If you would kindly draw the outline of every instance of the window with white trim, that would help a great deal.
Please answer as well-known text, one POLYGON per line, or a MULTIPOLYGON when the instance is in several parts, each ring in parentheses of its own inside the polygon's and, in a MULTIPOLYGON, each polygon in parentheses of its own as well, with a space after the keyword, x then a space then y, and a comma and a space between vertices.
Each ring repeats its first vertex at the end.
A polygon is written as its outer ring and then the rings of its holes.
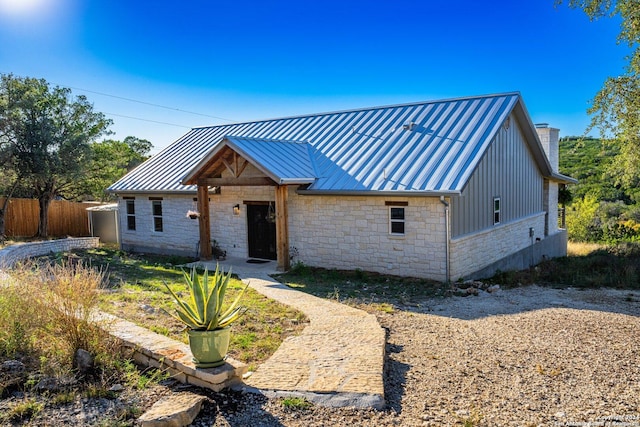
POLYGON ((152 200, 152 205, 153 227, 155 232, 163 232, 163 227, 162 204, 162 200, 152 200))
POLYGON ((131 199, 127 200, 126 201, 126 209, 127 229, 130 230, 135 231, 136 229, 135 206, 135 200, 131 199))
POLYGON ((405 235, 405 208, 397 206, 389 206, 389 233, 392 235, 405 235))
POLYGON ((500 197, 495 197, 493 200, 493 217, 494 225, 497 225, 501 223, 501 201, 500 197))

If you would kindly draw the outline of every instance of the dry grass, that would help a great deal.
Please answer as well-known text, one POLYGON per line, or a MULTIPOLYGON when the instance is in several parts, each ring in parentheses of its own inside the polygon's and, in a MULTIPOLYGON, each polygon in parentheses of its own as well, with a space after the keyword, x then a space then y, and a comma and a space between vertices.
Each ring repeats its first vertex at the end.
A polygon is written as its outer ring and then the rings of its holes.
POLYGON ((605 249, 607 245, 595 243, 579 242, 569 241, 567 248, 568 256, 586 256, 598 250, 605 249))
POLYGON ((73 357, 77 349, 82 348, 96 355, 111 352, 111 342, 97 326, 89 321, 90 312, 97 304, 101 286, 104 282, 104 273, 80 264, 69 264, 36 266, 32 264, 26 264, 13 269, 11 278, 5 281, 3 291, 0 295, 0 357, 13 357, 25 354, 47 374, 56 374, 70 370, 73 366, 73 357))

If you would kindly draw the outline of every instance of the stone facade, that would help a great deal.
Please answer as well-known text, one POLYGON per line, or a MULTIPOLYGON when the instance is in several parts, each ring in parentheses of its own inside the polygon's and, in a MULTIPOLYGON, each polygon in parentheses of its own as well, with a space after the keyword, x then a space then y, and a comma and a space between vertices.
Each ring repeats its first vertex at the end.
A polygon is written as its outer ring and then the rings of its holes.
MULTIPOLYGON (((342 269, 357 269, 397 275, 423 277, 445 281, 446 263, 444 209, 438 198, 361 197, 327 196, 303 196, 296 193, 294 188, 289 189, 289 242, 295 256, 293 263, 300 261, 308 265, 342 269), (389 207, 386 202, 405 202, 405 236, 398 236, 389 234, 389 207)), ((199 238, 198 221, 186 218, 186 211, 194 208, 193 195, 168 195, 162 197, 163 215, 163 232, 154 232, 151 202, 148 195, 135 195, 136 231, 127 230, 125 199, 120 201, 119 213, 122 249, 145 252, 181 254, 196 257, 199 238)), ((211 236, 229 256, 248 257, 248 237, 245 201, 275 201, 274 187, 223 187, 220 194, 210 194, 211 236), (240 204, 240 215, 234 215, 232 207, 240 204)))
POLYGON ((478 232, 458 237, 451 240, 450 247, 451 260, 450 267, 450 280, 473 277, 476 272, 493 263, 500 261, 521 250, 536 243, 536 241, 545 239, 544 233, 545 227, 545 213, 543 212, 519 220, 497 226, 478 232), (529 229, 533 227, 533 236, 530 238, 529 229))
POLYGON ((298 250, 299 260, 306 264, 329 268, 366 270, 389 274, 430 278, 436 280, 445 280, 446 268, 446 247, 444 207, 437 198, 420 197, 408 198, 391 197, 297 196, 292 193, 289 198, 290 208, 290 244, 298 250), (386 202, 405 202, 405 236, 390 235, 389 230, 389 207, 386 202))

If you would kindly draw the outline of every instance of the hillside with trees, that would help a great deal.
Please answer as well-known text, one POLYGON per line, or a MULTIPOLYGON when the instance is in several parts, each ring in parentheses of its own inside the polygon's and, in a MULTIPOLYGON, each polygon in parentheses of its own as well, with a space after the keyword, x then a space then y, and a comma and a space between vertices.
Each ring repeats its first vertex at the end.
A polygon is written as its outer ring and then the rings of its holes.
POLYGON ((560 142, 560 171, 579 180, 578 184, 568 186, 573 200, 566 206, 567 224, 570 239, 577 241, 615 243, 623 241, 640 241, 640 207, 637 203, 640 193, 636 187, 625 186, 616 177, 616 161, 620 152, 620 145, 615 142, 585 137, 563 137, 560 142))

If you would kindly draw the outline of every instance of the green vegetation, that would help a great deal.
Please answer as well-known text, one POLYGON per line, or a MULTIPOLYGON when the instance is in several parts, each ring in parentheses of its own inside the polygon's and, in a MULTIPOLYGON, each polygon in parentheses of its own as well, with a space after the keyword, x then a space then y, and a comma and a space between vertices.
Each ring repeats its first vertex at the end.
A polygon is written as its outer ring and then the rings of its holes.
MULTIPOLYGON (((113 249, 103 248, 45 257, 13 270, 11 278, 3 280, 0 296, 0 362, 15 358, 25 365, 25 374, 6 381, 0 377, 0 398, 16 391, 24 393, 25 398, 8 407, 0 416, 0 423, 38 423, 42 407, 65 405, 84 398, 117 399, 118 395, 111 386, 119 383, 129 390, 141 390, 155 385, 169 377, 166 371, 150 368, 142 370, 130 359, 130 354, 122 352, 116 342, 87 320, 87 315, 92 308, 101 307, 117 315, 146 326, 168 331, 170 335, 186 342, 184 327, 159 307, 172 308, 174 303, 165 288, 164 281, 178 294, 186 291, 182 269, 175 264, 190 260, 175 257, 143 256, 130 255, 113 249), (81 373, 73 365, 73 356, 78 348, 87 349, 94 358, 93 369, 81 373), (40 392, 37 384, 44 378, 51 378, 64 385, 54 392, 40 392)), ((248 363, 251 369, 270 356, 287 336, 296 334, 303 329, 307 320, 301 313, 268 299, 249 288, 243 296, 246 313, 233 325, 232 356, 248 363)), ((111 426, 130 425, 141 412, 136 406, 129 406, 115 417, 98 425, 111 426)), ((240 281, 232 277, 228 282, 227 295, 232 299, 246 288, 240 281)))
POLYGON ((602 87, 594 97, 588 112, 591 116, 591 123, 588 130, 598 129, 602 138, 618 141, 620 150, 611 166, 615 184, 627 188, 640 188, 640 121, 637 114, 640 109, 640 26, 637 21, 640 14, 640 2, 627 0, 556 0, 556 4, 566 3, 572 8, 582 9, 589 19, 614 18, 620 21, 620 32, 616 40, 610 39, 611 45, 617 43, 626 45, 629 49, 624 70, 605 80, 602 87))
POLYGON ((640 243, 623 242, 615 245, 593 245, 588 248, 579 248, 578 253, 571 253, 576 244, 570 244, 568 257, 547 260, 528 270, 499 273, 486 281, 508 286, 515 286, 531 284, 546 285, 558 287, 594 288, 607 287, 625 289, 640 289, 640 243))
POLYGON ((301 411, 309 409, 313 404, 303 397, 286 397, 281 400, 281 403, 284 408, 290 411, 301 411))
POLYGON ((587 242, 603 242, 613 244, 620 242, 629 242, 640 241, 640 206, 635 202, 640 195, 638 187, 626 187, 620 184, 614 185, 616 179, 612 176, 615 157, 619 150, 619 146, 613 142, 605 143, 598 139, 589 138, 567 137, 560 140, 560 168, 561 172, 577 178, 579 183, 568 187, 574 199, 566 208, 566 221, 570 239, 574 241, 587 242))
POLYGON ((6 416, 7 419, 14 422, 21 421, 29 420, 35 416, 42 410, 44 405, 32 399, 27 399, 16 404, 12 407, 10 411, 6 416))
POLYGON ((354 305, 365 304, 371 309, 388 313, 393 311, 393 304, 404 304, 429 297, 442 297, 447 294, 448 286, 432 280, 384 275, 360 270, 350 271, 329 270, 307 266, 298 262, 288 273, 276 276, 276 278, 290 287, 324 298, 332 299, 341 302, 354 305))
POLYGON ((184 300, 174 292, 170 286, 165 283, 167 289, 177 303, 175 319, 182 322, 189 328, 193 330, 209 331, 226 328, 238 319, 245 308, 237 305, 246 290, 248 285, 236 295, 235 300, 229 305, 223 309, 226 291, 231 278, 231 271, 226 273, 217 267, 212 277, 206 269, 201 279, 194 266, 189 274, 183 271, 183 275, 187 286, 187 296, 184 300))
MULTIPOLYGON (((105 272, 107 286, 100 294, 98 304, 101 309, 157 332, 186 343, 188 342, 186 330, 183 323, 168 314, 176 309, 172 296, 167 291, 165 285, 169 286, 179 295, 186 295, 187 289, 182 266, 192 260, 184 257, 131 254, 107 247, 97 249, 85 250, 55 255, 46 258, 58 262, 83 262, 105 272)), ((307 320, 303 314, 289 307, 267 298, 248 287, 241 300, 246 311, 232 326, 229 355, 254 367, 268 358, 286 337, 299 333, 304 327, 307 320)), ((238 279, 230 278, 225 299, 233 302, 246 286, 238 279)))

